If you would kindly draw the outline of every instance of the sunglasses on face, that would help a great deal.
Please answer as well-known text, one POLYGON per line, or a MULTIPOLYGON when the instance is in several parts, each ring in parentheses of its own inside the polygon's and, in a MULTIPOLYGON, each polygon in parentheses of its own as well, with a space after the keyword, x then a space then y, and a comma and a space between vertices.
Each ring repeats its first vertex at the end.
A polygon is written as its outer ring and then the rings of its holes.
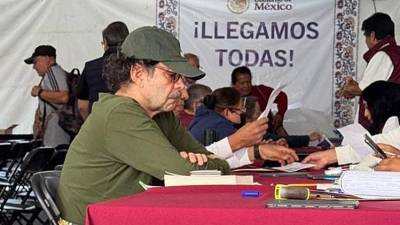
POLYGON ((155 68, 159 69, 165 72, 165 74, 167 74, 170 78, 171 81, 175 83, 180 79, 182 78, 183 80, 183 76, 182 75, 171 71, 165 68, 159 67, 156 66, 155 68))

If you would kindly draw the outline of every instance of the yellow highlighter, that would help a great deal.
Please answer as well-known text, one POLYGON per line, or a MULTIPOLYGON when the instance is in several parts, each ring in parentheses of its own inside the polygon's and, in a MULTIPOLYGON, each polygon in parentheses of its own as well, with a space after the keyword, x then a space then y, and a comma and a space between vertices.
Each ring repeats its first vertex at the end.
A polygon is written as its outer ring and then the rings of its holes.
MULTIPOLYGON (((275 199, 279 200, 284 199, 299 199, 306 200, 310 199, 310 189, 306 187, 302 186, 286 185, 281 184, 277 184, 275 187, 275 199)), ((313 185, 307 185, 310 186, 315 186, 315 184, 313 185)))

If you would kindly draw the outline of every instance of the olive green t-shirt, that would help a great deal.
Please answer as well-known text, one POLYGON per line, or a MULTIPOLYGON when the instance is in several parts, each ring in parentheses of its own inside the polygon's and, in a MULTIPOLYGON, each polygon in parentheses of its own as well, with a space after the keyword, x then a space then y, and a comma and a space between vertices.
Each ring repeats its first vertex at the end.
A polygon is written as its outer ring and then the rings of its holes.
POLYGON ((187 176, 191 170, 206 169, 217 169, 229 174, 229 166, 225 161, 218 159, 211 159, 203 166, 192 164, 178 155, 180 151, 185 151, 198 153, 211 154, 188 133, 172 112, 159 113, 151 119, 136 101, 128 97, 124 97, 107 94, 101 94, 98 102, 94 104, 92 112, 81 128, 79 133, 70 146, 62 171, 58 192, 57 203, 60 208, 62 218, 73 223, 84 224, 85 211, 88 204, 142 192, 143 188, 139 184, 139 180, 150 185, 155 178, 162 180, 166 171, 187 176))

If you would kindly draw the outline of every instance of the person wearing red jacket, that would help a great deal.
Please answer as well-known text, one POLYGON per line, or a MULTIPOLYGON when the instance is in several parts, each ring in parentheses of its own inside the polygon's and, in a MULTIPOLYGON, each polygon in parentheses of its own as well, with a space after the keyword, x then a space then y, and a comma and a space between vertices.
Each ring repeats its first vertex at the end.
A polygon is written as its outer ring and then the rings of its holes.
MULTIPOLYGON (((231 81, 232 87, 239 91, 242 97, 249 96, 253 96, 257 97, 260 108, 263 111, 266 107, 269 98, 273 90, 271 87, 263 85, 252 85, 252 75, 250 70, 248 67, 242 66, 234 69, 231 74, 231 81)), ((286 93, 281 92, 277 97, 273 103, 276 103, 278 108, 278 112, 274 115, 270 121, 270 131, 279 135, 287 135, 283 128, 283 121, 284 115, 287 110, 288 103, 288 99, 286 93)))

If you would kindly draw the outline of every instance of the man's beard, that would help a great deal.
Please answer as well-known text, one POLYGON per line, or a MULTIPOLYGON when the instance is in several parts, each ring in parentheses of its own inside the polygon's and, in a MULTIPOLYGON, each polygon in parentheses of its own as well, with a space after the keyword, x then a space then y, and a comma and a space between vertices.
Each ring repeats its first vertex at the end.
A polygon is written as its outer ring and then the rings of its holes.
POLYGON ((164 112, 166 112, 173 111, 178 103, 179 103, 178 101, 180 100, 182 95, 180 91, 176 91, 172 93, 168 96, 168 97, 165 103, 161 106, 159 111, 164 112), (174 102, 171 102, 172 101, 174 102))
POLYGON ((176 91, 172 93, 168 96, 167 100, 170 99, 180 99, 182 95, 180 91, 176 91))

